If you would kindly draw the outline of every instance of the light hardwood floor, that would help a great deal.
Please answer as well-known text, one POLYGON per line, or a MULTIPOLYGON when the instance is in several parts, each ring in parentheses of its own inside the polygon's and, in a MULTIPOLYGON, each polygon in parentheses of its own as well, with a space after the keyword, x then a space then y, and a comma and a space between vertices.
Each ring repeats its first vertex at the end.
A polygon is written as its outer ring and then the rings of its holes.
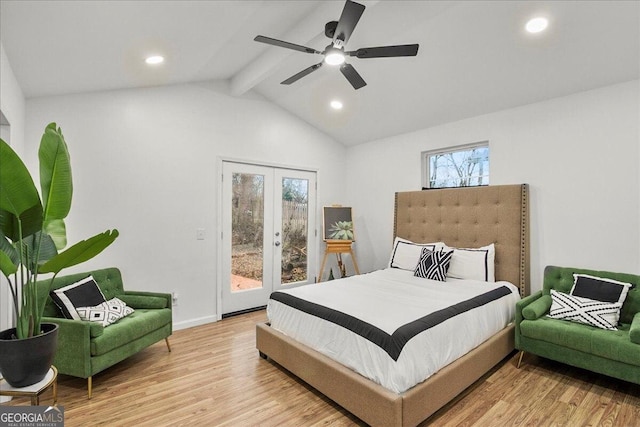
MULTIPOLYGON (((325 425, 340 426, 363 425, 359 420, 273 363, 259 358, 255 345, 255 324, 266 320, 265 310, 226 319, 216 323, 175 332, 171 338, 172 353, 168 353, 164 342, 160 342, 94 377, 93 399, 86 400, 86 380, 60 375, 57 400, 65 408, 65 426, 312 426, 325 425)), ((640 386, 602 376, 526 354, 521 369, 517 370, 515 352, 496 368, 426 421, 422 425, 445 426, 640 426, 640 386)), ((47 405, 51 400, 51 392, 44 392, 40 404, 47 405)), ((14 399, 10 405, 22 405, 30 403, 25 399, 14 399)))

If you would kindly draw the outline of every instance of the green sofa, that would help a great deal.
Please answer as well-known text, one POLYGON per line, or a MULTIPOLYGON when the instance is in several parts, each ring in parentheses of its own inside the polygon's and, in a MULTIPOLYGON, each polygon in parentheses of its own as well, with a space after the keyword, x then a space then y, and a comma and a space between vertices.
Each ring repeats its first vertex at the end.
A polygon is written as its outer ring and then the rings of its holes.
POLYGON ((521 350, 518 367, 525 351, 550 359, 634 383, 640 384, 640 279, 638 275, 553 266, 547 266, 544 272, 543 289, 519 301, 516 307, 515 347, 521 350), (552 301, 550 294, 551 289, 566 293, 571 292, 574 272, 626 282, 634 285, 629 291, 622 307, 618 330, 606 330, 583 324, 570 321, 547 318, 552 301))
MULTIPOLYGON (((53 363, 59 373, 87 379, 88 387, 88 398, 92 396, 92 376, 157 342, 164 338, 169 351, 171 351, 168 338, 172 333, 172 307, 170 294, 124 290, 121 272, 116 267, 98 270, 55 278, 51 290, 60 288, 76 282, 91 274, 107 300, 117 297, 135 310, 133 313, 106 327, 99 323, 65 318, 57 306, 46 292, 41 292, 38 298, 46 298, 43 322, 57 323, 59 326, 57 351, 53 363)), ((49 285, 50 280, 40 280, 38 284, 42 289, 49 285)))

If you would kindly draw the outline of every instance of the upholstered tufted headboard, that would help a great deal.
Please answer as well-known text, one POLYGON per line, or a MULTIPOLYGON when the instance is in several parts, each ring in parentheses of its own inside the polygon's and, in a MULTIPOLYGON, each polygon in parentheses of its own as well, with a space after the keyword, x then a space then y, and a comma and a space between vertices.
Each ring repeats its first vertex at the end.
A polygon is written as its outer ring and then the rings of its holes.
POLYGON ((395 193, 394 236, 422 243, 443 241, 449 246, 470 248, 483 246, 494 243, 496 248, 495 271, 496 280, 506 280, 519 287, 522 296, 529 295, 529 241, 528 184, 438 189, 395 193))

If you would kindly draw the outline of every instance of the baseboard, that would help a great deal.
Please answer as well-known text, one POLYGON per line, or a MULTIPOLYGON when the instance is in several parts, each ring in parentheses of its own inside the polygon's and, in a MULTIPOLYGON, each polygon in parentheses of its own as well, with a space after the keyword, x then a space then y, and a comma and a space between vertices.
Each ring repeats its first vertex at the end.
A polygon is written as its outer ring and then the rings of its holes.
POLYGON ((266 309, 266 305, 264 306, 260 306, 251 308, 228 313, 222 315, 222 319, 235 316, 253 312, 262 310, 266 309))
POLYGON ((217 315, 213 315, 211 316, 207 316, 188 320, 179 322, 173 322, 173 330, 180 330, 215 322, 219 320, 217 315))

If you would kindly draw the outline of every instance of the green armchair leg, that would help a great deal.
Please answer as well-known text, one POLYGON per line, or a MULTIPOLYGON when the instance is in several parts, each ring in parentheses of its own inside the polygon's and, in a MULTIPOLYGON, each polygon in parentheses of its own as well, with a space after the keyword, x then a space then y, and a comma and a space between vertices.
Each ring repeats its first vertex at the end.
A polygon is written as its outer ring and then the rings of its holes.
POLYGON ((516 368, 519 369, 521 365, 522 359, 525 352, 524 350, 521 350, 519 356, 516 368))

